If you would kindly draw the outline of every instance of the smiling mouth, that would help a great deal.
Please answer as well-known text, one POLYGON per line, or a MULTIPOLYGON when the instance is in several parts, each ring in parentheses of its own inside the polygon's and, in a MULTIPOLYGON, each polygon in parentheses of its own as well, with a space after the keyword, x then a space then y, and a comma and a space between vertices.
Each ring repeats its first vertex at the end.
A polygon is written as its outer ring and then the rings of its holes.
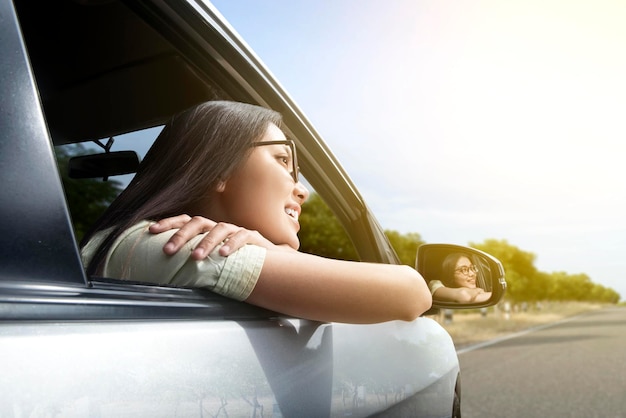
POLYGON ((291 217, 295 220, 297 221, 298 219, 299 214, 298 213, 296 210, 290 208, 286 208, 285 211, 287 215, 291 217))

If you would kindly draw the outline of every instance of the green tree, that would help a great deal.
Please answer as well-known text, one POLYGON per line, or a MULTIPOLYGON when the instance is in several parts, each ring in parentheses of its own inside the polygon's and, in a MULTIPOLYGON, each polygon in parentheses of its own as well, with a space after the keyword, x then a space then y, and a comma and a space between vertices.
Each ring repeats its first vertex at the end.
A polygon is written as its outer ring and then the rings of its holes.
POLYGON ((303 210, 299 220, 301 227, 299 235, 301 245, 300 246, 300 251, 337 259, 350 260, 356 261, 358 258, 355 248, 347 234, 335 216, 330 209, 317 193, 312 193, 303 206, 303 210))
POLYGON ((80 240, 87 231, 109 205, 118 195, 122 189, 122 184, 118 181, 110 179, 106 181, 99 179, 70 179, 68 173, 68 164, 71 157, 75 156, 95 153, 96 151, 90 149, 86 149, 82 144, 75 144, 56 147, 55 152, 59 169, 77 240, 80 240))
POLYGON ((568 280, 571 291, 572 296, 571 300, 582 301, 586 301, 590 300, 592 294, 593 284, 590 279, 588 275, 584 274, 576 274, 572 275, 569 275, 568 280))
POLYGON ((551 290, 548 294, 548 299, 563 301, 567 300, 584 301, 604 303, 618 303, 620 299, 620 295, 612 289, 593 283, 591 279, 585 274, 569 274, 565 272, 559 271, 550 274, 551 290))
POLYGON ((617 304, 620 299, 620 294, 614 290, 603 286, 598 284, 595 284, 592 290, 592 301, 597 301, 597 302, 617 304))
POLYGON ((488 253, 500 260, 503 266, 507 283, 507 297, 514 301, 533 301, 545 299, 547 290, 541 280, 541 276, 534 264, 535 254, 524 251, 510 244, 505 240, 487 239, 482 244, 474 243, 469 243, 470 246, 488 253))
POLYGON ((402 234, 393 230, 386 230, 385 233, 401 262, 415 268, 416 262, 417 249, 421 245, 425 243, 421 238, 420 234, 416 233, 412 233, 402 234))
MULTIPOLYGON (((300 251, 332 258, 357 261, 358 257, 351 240, 330 209, 317 193, 312 193, 304 205, 300 219, 301 229, 299 236, 301 244, 300 251)), ((384 231, 402 263, 414 267, 418 247, 424 242, 418 233, 401 234, 396 231, 384 231)))
POLYGON ((534 264, 535 258, 534 254, 520 249, 510 244, 505 240, 490 239, 481 244, 471 243, 469 245, 493 255, 501 261, 504 269, 507 283, 507 298, 515 302, 548 300, 561 301, 584 301, 606 303, 619 303, 620 295, 612 289, 605 288, 598 284, 594 284, 589 276, 583 273, 575 274, 569 274, 562 271, 549 273, 538 271, 534 264))

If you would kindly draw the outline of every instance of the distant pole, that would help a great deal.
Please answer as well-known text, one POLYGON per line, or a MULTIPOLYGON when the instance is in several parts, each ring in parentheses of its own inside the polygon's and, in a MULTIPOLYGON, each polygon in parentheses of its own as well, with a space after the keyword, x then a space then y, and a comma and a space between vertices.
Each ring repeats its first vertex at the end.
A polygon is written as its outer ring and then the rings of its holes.
POLYGON ((510 319, 510 315, 511 307, 510 302, 506 301, 504 304, 504 316, 505 320, 509 320, 510 319))

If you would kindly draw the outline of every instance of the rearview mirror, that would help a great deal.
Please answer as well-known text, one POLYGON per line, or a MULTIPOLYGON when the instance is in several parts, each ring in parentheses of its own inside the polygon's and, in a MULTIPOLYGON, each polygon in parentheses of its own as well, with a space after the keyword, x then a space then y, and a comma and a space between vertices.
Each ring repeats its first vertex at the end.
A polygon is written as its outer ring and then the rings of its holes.
POLYGON ((448 244, 423 244, 418 248, 416 266, 417 271, 422 275, 427 282, 433 296, 433 308, 477 308, 489 306, 496 304, 504 294, 506 289, 506 282, 504 276, 504 270, 499 260, 487 253, 470 247, 448 244))
POLYGON ((113 176, 133 173, 136 172, 139 165, 139 158, 136 152, 132 151, 116 151, 89 155, 85 155, 72 157, 69 161, 69 177, 74 179, 93 178, 106 178, 113 176))

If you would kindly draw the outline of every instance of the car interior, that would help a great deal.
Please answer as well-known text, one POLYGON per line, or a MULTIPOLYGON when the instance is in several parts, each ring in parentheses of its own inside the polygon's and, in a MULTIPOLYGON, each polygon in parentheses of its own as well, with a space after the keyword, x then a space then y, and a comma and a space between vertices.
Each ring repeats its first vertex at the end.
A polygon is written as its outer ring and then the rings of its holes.
POLYGON ((16 3, 49 128, 55 145, 94 140, 163 124, 170 115, 202 101, 221 98, 231 98, 217 86, 224 85, 224 75, 207 61, 207 67, 202 69, 193 66, 181 56, 180 50, 194 47, 180 38, 166 40, 125 4, 117 1, 64 0, 52 2, 42 2, 33 7, 21 0, 16 3))

